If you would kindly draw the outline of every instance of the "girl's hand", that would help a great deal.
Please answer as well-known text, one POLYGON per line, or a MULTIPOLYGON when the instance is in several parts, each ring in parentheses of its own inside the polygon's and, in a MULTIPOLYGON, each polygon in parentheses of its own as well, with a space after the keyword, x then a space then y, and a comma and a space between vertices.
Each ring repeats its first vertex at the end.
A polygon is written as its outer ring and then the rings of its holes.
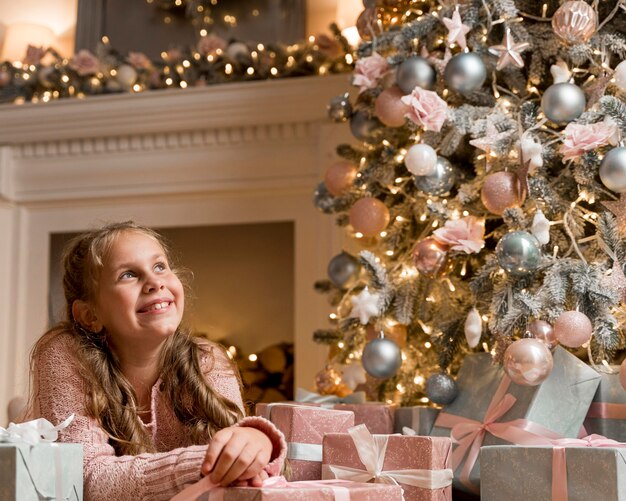
POLYGON ((221 430, 214 435, 208 447, 206 456, 201 468, 202 475, 209 475, 211 481, 222 486, 227 486, 236 481, 253 481, 252 485, 260 485, 263 468, 269 463, 273 447, 271 441, 263 432, 251 427, 232 426, 221 430))

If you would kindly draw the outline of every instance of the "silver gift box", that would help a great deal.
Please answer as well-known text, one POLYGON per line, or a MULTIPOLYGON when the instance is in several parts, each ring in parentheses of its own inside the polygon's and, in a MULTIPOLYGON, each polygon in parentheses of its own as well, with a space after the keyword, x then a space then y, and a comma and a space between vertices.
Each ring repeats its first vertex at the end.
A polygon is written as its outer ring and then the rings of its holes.
POLYGON ((400 407, 395 410, 394 419, 394 433, 402 433, 404 426, 413 429, 417 435, 425 436, 429 435, 439 412, 439 409, 423 406, 414 406, 410 407, 400 407))
MULTIPOLYGON (((616 404, 623 405, 626 409, 626 392, 620 383, 618 374, 619 366, 613 366, 612 368, 617 374, 601 374, 600 384, 593 400, 592 405, 601 403, 616 404)), ((588 434, 598 434, 622 442, 626 442, 626 419, 622 419, 612 418, 606 419, 591 417, 588 415, 584 423, 585 429, 588 434)))
POLYGON ((48 443, 32 446, 20 443, 0 443, 0 501, 39 501, 47 499, 56 500, 57 484, 57 473, 63 501, 83 501, 83 449, 81 444, 48 443), (54 458, 57 453, 58 464, 54 458))
MULTIPOLYGON (((600 381, 600 375, 593 369, 558 345, 553 352, 554 364, 552 372, 542 384, 534 387, 522 386, 511 382, 508 392, 516 398, 516 402, 509 411, 500 418, 497 422, 506 422, 516 419, 525 419, 540 425, 564 437, 573 438, 577 437, 600 381)), ((491 354, 482 353, 466 356, 457 378, 459 393, 455 400, 440 411, 440 415, 444 412, 482 422, 487 409, 504 375, 502 368, 492 362, 491 354)), ((480 482, 480 460, 477 461, 470 473, 470 482, 478 488, 480 482)), ((487 433, 483 445, 505 445, 509 443, 488 433, 487 433)), ((450 436, 450 428, 437 426, 436 421, 430 435, 437 436, 450 436)), ((455 470, 454 487, 464 491, 472 491, 458 480, 463 463, 455 470)))
MULTIPOLYGON (((481 481, 481 501, 535 501, 552 499, 552 465, 553 451, 552 447, 531 446, 527 447, 515 446, 489 446, 481 448, 480 459, 482 472, 481 481)), ((565 447, 566 456, 568 501, 626 501, 626 449, 614 448, 565 447)))

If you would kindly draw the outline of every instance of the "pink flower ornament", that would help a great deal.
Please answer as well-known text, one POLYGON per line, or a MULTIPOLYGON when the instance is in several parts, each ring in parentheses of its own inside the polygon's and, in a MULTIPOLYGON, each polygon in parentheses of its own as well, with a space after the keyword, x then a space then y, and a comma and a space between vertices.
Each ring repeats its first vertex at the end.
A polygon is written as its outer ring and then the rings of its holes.
POLYGON ((140 52, 134 52, 130 51, 127 59, 130 65, 132 65, 135 69, 144 70, 151 68, 152 64, 149 58, 144 54, 140 52))
POLYGON ((219 51, 224 51, 227 45, 225 40, 220 37, 212 34, 207 36, 202 37, 198 42, 197 47, 198 52, 204 56, 212 55, 219 51))
POLYGON ((82 49, 76 54, 72 58, 69 65, 72 69, 76 71, 80 76, 84 76, 98 73, 100 70, 100 63, 96 56, 86 49, 82 49))
POLYGON ((484 235, 485 231, 484 220, 471 216, 456 220, 448 220, 443 227, 438 229, 433 232, 433 237, 442 244, 449 245, 451 250, 460 251, 464 252, 468 254, 480 252, 484 245, 484 235))
POLYGON ((366 57, 357 61, 353 75, 352 85, 360 87, 360 92, 374 88, 378 85, 378 81, 388 72, 389 66, 385 58, 374 52, 372 56, 366 57))
POLYGON ((619 130, 614 122, 611 119, 600 122, 586 125, 573 123, 568 124, 563 132, 564 140, 560 150, 563 155, 563 161, 576 160, 584 153, 608 144, 616 145, 619 140, 619 130))
POLYGON ((425 130, 440 131, 446 119, 448 107, 446 102, 438 96, 436 92, 423 89, 420 87, 415 87, 411 94, 402 97, 400 101, 409 106, 409 111, 405 116, 410 120, 421 127, 425 130))

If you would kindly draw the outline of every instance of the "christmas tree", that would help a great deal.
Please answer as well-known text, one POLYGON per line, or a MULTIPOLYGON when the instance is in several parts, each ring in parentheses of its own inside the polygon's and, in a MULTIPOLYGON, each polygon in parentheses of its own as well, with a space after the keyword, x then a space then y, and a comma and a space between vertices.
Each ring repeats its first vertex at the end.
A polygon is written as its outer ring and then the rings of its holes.
POLYGON ((315 193, 315 205, 346 229, 348 247, 329 262, 329 277, 315 285, 330 298, 332 327, 315 332, 316 341, 330 345, 329 363, 316 380, 320 393, 349 393, 365 368, 374 398, 410 406, 422 402, 449 403, 456 395, 454 376, 463 357, 471 351, 489 351, 515 382, 534 386, 546 378, 553 365, 550 349, 559 343, 594 366, 608 366, 625 346, 626 317, 622 304, 626 290, 626 149, 621 142, 626 135, 626 5, 625 1, 443 0, 367 0, 356 24, 362 39, 352 79, 354 94, 335 97, 329 105, 329 117, 348 125, 357 142, 337 145, 338 160, 329 166, 315 193))

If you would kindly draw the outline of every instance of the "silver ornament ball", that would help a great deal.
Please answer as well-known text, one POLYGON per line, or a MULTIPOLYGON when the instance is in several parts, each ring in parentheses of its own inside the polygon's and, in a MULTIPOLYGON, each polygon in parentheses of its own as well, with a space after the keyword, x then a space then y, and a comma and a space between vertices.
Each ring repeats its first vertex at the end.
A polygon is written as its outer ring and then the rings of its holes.
POLYGON ((425 391, 428 398, 433 402, 442 405, 446 405, 452 402, 457 397, 458 389, 456 382, 451 377, 446 374, 441 373, 439 374, 434 374, 428 378, 425 384, 425 391))
POLYGON ((617 193, 626 193, 626 147, 618 147, 610 150, 604 157, 601 163, 599 171, 600 178, 603 184, 610 190, 617 193))
POLYGON ((368 374, 376 378, 385 379, 394 375, 399 368, 402 362, 400 349, 397 344, 389 339, 383 338, 373 340, 366 344, 362 356, 362 363, 363 367, 368 374))
POLYGON ((432 89, 436 81, 436 74, 434 69, 431 65, 425 58, 418 56, 412 56, 403 61, 398 67, 396 73, 396 83, 405 94, 410 94, 416 86, 426 89, 432 89))
POLYGON ((539 265, 541 258, 541 252, 537 240, 529 233, 525 231, 513 231, 503 236, 498 243, 496 247, 496 256, 501 267, 506 271, 514 275, 522 275, 534 271, 539 265))
POLYGON ((572 121, 581 116, 585 110, 586 100, 584 93, 577 85, 570 83, 564 82, 551 85, 544 93, 541 102, 541 107, 546 117, 557 124, 564 124, 572 121))
POLYGON ((474 53, 470 52, 468 53, 460 53, 453 57, 448 63, 445 68, 444 77, 448 86, 461 94, 473 92, 481 88, 487 77, 487 71, 484 63, 481 57, 474 53))
POLYGON ((349 99, 348 94, 343 94, 345 95, 336 96, 332 98, 329 104, 328 109, 328 115, 330 119, 336 122, 344 122, 348 120, 352 114, 352 106, 349 99))
POLYGON ((367 111, 359 110, 352 115, 350 119, 350 128, 353 135, 358 139, 365 142, 374 141, 381 127, 381 124, 378 119, 370 117, 367 111))
POLYGON ((434 171, 432 174, 425 176, 415 176, 414 183, 418 189, 428 195, 439 196, 446 194, 451 190, 455 183, 456 179, 456 170, 446 158, 438 156, 434 171))
POLYGON ((357 276, 360 270, 360 265, 358 260, 351 255, 345 252, 342 252, 334 257, 329 261, 327 272, 329 278, 334 285, 340 288, 342 288, 357 276))

